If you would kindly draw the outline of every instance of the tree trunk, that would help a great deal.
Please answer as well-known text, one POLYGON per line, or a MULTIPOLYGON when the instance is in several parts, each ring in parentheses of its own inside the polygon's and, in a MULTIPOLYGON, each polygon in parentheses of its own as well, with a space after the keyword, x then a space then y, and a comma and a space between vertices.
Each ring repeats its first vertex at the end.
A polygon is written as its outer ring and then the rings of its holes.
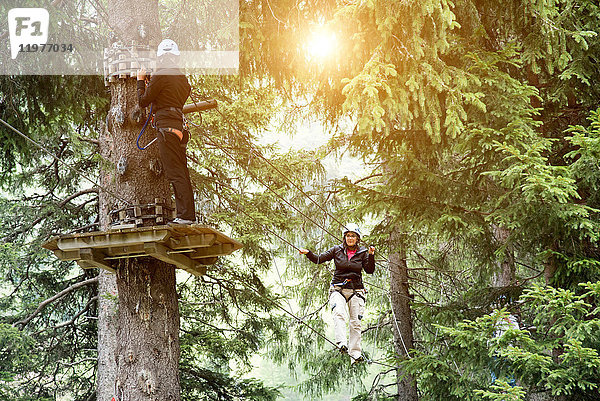
MULTIPOLYGON (((492 287, 507 287, 515 284, 515 261, 514 254, 512 247, 508 247, 504 253, 504 257, 498 264, 499 269, 495 273, 492 279, 492 287)), ((510 232, 507 228, 492 226, 494 238, 499 246, 505 246, 509 236, 510 232)))
MULTIPOLYGON (((411 299, 409 293, 408 271, 406 259, 406 250, 400 233, 394 230, 390 236, 389 245, 390 253, 389 257, 390 279, 390 288, 392 308, 394 342, 395 352, 403 358, 410 358, 410 353, 414 346, 412 314, 410 305, 411 299)), ((398 392, 398 401, 417 401, 418 399, 416 383, 413 377, 405 373, 402 368, 397 368, 398 392)))
MULTIPOLYGON (((178 367, 180 351, 179 342, 179 316, 174 267, 158 260, 147 258, 123 259, 118 262, 116 277, 106 278, 104 291, 113 294, 116 281, 117 297, 101 296, 101 310, 106 313, 99 313, 99 344, 98 400, 110 401, 112 397, 119 401, 177 401, 181 399, 178 367), (115 305, 119 313, 115 320, 114 315, 115 305)), ((170 187, 163 174, 156 144, 144 151, 137 150, 136 139, 146 115, 139 112, 135 78, 126 78, 110 84, 111 105, 107 121, 109 125, 100 140, 101 154, 111 167, 104 169, 101 173, 101 181, 111 192, 101 194, 101 229, 107 229, 107 212, 112 209, 128 205, 152 203, 157 199, 169 199, 171 195, 170 187)), ((109 25, 116 31, 116 39, 124 45, 133 43, 157 45, 160 40, 160 28, 158 22, 158 0, 108 0, 109 25)), ((152 137, 154 130, 147 130, 145 138, 152 137)))
MULTIPOLYGON (((550 284, 558 268, 556 257, 554 254, 550 254, 550 255, 544 264, 544 269, 543 274, 545 281, 546 286, 550 284)), ((558 252, 558 245, 555 241, 550 248, 553 252, 558 252)))
MULTIPOLYGON (((97 323, 98 331, 98 367, 96 400, 111 400, 115 396, 116 370, 116 362, 115 353, 117 342, 118 308, 117 298, 118 296, 116 276, 105 270, 100 270, 99 274, 98 297, 98 319, 97 323)), ((108 204, 113 201, 104 191, 100 191, 100 202, 99 213, 100 231, 108 230, 108 204)), ((104 126, 99 137, 101 155, 108 161, 110 155, 108 151, 109 137, 106 126, 104 126)), ((110 186, 109 175, 101 172, 100 177, 102 186, 106 188, 110 186)))
POLYGON ((111 400, 115 394, 116 372, 117 368, 116 363, 115 352, 117 344, 117 326, 118 322, 117 293, 116 276, 102 269, 99 274, 98 297, 99 306, 98 319, 98 365, 97 388, 97 400, 111 400))
POLYGON ((165 263, 150 259, 127 259, 119 268, 117 275, 117 282, 119 290, 119 325, 117 329, 118 344, 117 349, 117 376, 116 387, 119 400, 143 401, 180 401, 180 387, 178 366, 180 353, 179 338, 179 319, 178 302, 175 284, 175 268, 165 263))

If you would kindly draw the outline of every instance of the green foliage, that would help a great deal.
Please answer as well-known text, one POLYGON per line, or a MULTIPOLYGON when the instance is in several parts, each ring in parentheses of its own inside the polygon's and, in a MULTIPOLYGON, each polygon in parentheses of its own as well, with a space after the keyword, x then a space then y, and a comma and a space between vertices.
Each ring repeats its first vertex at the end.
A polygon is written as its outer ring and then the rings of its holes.
POLYGON ((520 387, 516 386, 512 387, 507 382, 502 380, 498 380, 495 384, 491 385, 489 390, 474 390, 475 394, 479 395, 485 400, 508 401, 519 401, 524 400, 526 394, 524 390, 520 387))
POLYGON ((235 380, 226 375, 221 374, 212 370, 204 369, 199 369, 189 370, 184 367, 181 371, 181 376, 182 387, 186 390, 181 399, 185 401, 200 400, 226 400, 239 399, 255 401, 269 401, 276 400, 280 394, 277 389, 264 387, 259 381, 252 379, 235 380))
MULTIPOLYGON (((314 399, 349 382, 360 390, 364 369, 353 370, 310 329, 274 311, 288 297, 297 299, 306 324, 322 333, 325 326, 318 312, 327 296, 328 270, 299 259, 280 239, 320 250, 337 242, 337 224, 331 216, 375 221, 369 241, 377 245, 379 256, 408 248, 416 351, 402 366, 416 378, 423 399, 523 399, 537 390, 574 399, 591 399, 598 389, 598 239, 600 123, 597 56, 600 51, 600 8, 593 2, 430 0, 409 3, 390 0, 338 3, 326 0, 303 4, 288 0, 268 3, 251 1, 240 3, 241 74, 237 77, 194 77, 194 96, 219 100, 219 111, 206 113, 193 133, 189 149, 193 180, 205 221, 229 233, 246 245, 236 261, 220 261, 204 280, 182 282, 182 382, 184 399, 275 399, 278 391, 238 376, 250 368, 250 357, 268 343, 273 359, 313 374, 298 387, 314 399), (315 115, 322 118, 334 134, 326 150, 280 152, 276 145, 259 145, 260 134, 281 119, 282 130, 315 115), (518 304, 525 330, 508 330, 501 338, 493 338, 494 325, 508 310, 493 310, 497 291, 487 287, 500 266, 514 267, 513 288, 518 295, 524 282, 529 286, 518 304), (320 160, 325 156, 347 154, 360 157, 371 169, 362 180, 325 182, 320 160), (324 62, 305 57, 305 42, 312 28, 324 22, 340 38, 336 51, 324 62), (262 282, 278 257, 288 257, 291 285, 278 294, 262 282), (491 385, 489 369, 495 358, 504 377, 491 385), (536 286, 543 270, 554 287, 536 286), (389 245, 394 232, 402 232, 402 244, 389 245), (511 388, 505 380, 514 373, 519 385, 511 388), (327 213, 306 199, 306 194, 326 207, 327 213)), ((81 179, 1 127, 2 181, 6 192, 0 202, 3 244, 0 250, 0 271, 7 279, 3 289, 0 338, 17 343, 3 358, 2 398, 18 399, 30 394, 49 399, 67 386, 79 398, 92 393, 94 333, 93 319, 80 319, 65 328, 56 326, 78 315, 94 318, 94 288, 80 289, 39 314, 19 332, 17 323, 31 314, 40 302, 88 275, 37 251, 41 238, 95 223, 97 208, 94 192, 66 200, 83 187, 81 179), (26 361, 34 377, 49 377, 49 366, 59 366, 62 379, 48 384, 16 382, 26 361), (33 357, 25 353, 28 340, 40 354, 33 357)), ((98 167, 94 143, 108 100, 98 77, 6 77, 0 80, 0 116, 41 143, 51 152, 90 174, 98 167)), ((387 350, 390 362, 395 361, 389 300, 383 295, 376 301, 365 337, 387 350)), ((386 280, 395 280, 381 265, 372 280, 386 292, 386 280)), ((388 399, 394 395, 384 391, 366 391, 355 399, 388 399)), ((193 2, 189 9, 200 13, 202 2, 193 2)), ((181 17, 194 26, 193 12, 181 17)))
MULTIPOLYGON (((44 148, 62 156, 84 157, 84 153, 88 148, 78 138, 97 138, 99 126, 108 105, 108 98, 102 81, 99 77, 85 76, 34 76, 22 77, 0 76, 0 117, 4 120, 36 141, 41 143, 44 148), (72 147, 66 146, 71 140, 80 146, 72 147)), ((0 166, 0 183, 5 187, 12 184, 14 188, 24 184, 32 184, 36 179, 26 170, 20 174, 15 170, 16 166, 39 168, 38 174, 46 173, 46 179, 57 184, 53 178, 54 168, 42 169, 42 163, 49 162, 45 153, 3 125, 0 128, 0 151, 2 155, 0 166)))
POLYGON ((2 381, 10 381, 14 380, 16 376, 28 373, 27 368, 31 363, 34 356, 28 352, 33 345, 34 341, 29 337, 12 326, 5 324, 0 324, 0 362, 2 381))
POLYGON ((525 291, 519 302, 522 329, 508 329, 501 337, 493 337, 498 324, 509 312, 505 310, 497 310, 473 320, 466 320, 453 326, 438 326, 443 343, 426 353, 417 353, 413 358, 402 363, 419 381, 419 387, 425 399, 491 399, 525 400, 525 394, 532 392, 545 392, 554 396, 566 396, 570 399, 593 399, 600 384, 598 380, 600 365, 600 339, 598 332, 600 321, 597 317, 597 300, 600 295, 598 283, 583 283, 577 295, 573 291, 535 285, 525 291), (489 370, 499 368, 499 376, 505 375, 505 379, 490 384, 489 370), (506 375, 515 376, 518 386, 510 387, 507 382, 506 375), (443 398, 448 394, 455 398, 443 398))
MULTIPOLYGON (((434 399, 524 397, 523 388, 489 387, 487 341, 482 336, 491 323, 483 318, 490 310, 493 297, 482 299, 476 288, 487 287, 501 266, 512 268, 511 285, 537 280, 543 273, 556 287, 577 291, 580 281, 598 281, 598 249, 597 154, 598 114, 593 114, 591 128, 583 122, 600 98, 594 79, 598 79, 594 52, 600 44, 599 8, 591 2, 465 1, 431 1, 415 2, 373 1, 343 4, 336 8, 327 24, 348 39, 339 45, 338 66, 326 65, 329 81, 311 79, 322 98, 312 110, 325 111, 336 131, 328 147, 333 155, 348 153, 362 158, 373 169, 356 183, 344 178, 336 182, 336 215, 379 220, 372 237, 383 254, 398 250, 387 246, 393 232, 403 232, 401 245, 409 250, 410 289, 415 295, 415 334, 419 340, 415 362, 424 364, 416 377, 421 391, 434 399), (438 339, 441 326, 452 328, 465 344, 446 354, 438 339), (468 318, 476 326, 461 326, 462 319, 468 318), (345 118, 351 123, 335 125, 345 118)), ((542 351, 549 346, 543 337, 535 337, 536 351, 526 355, 540 370, 548 358, 542 351)), ((298 275, 312 284, 326 278, 307 265, 298 275)), ((303 27, 303 19, 265 26, 270 35, 274 26, 287 31, 289 25, 303 27)), ((315 232, 307 243, 316 244, 320 236, 315 232)), ((285 16, 286 4, 273 13, 285 16)), ((313 6, 326 15, 326 6, 313 6)), ((284 51, 288 55, 296 49, 293 45, 284 51)), ((272 67, 279 78, 280 65, 272 67)), ((276 47, 266 47, 270 56, 276 47)))

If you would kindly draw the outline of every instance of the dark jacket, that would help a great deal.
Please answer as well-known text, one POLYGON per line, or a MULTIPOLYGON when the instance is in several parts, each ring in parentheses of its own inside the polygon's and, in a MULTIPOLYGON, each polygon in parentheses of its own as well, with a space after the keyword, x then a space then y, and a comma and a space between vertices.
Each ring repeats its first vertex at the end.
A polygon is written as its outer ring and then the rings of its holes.
POLYGON ((179 130, 183 130, 183 113, 172 108, 181 110, 187 99, 191 91, 191 87, 185 75, 178 69, 160 70, 152 76, 147 88, 144 81, 137 80, 137 89, 139 106, 143 108, 153 104, 153 113, 155 113, 155 123, 157 128, 174 128, 179 130))
POLYGON ((346 284, 344 288, 349 288, 360 289, 364 288, 362 280, 362 270, 369 274, 373 273, 375 269, 375 260, 374 255, 369 254, 367 248, 361 246, 349 261, 344 245, 336 245, 327 251, 317 256, 310 251, 305 255, 314 263, 320 264, 329 261, 333 259, 335 264, 335 272, 332 280, 332 284, 342 284, 347 279, 352 280, 346 284))

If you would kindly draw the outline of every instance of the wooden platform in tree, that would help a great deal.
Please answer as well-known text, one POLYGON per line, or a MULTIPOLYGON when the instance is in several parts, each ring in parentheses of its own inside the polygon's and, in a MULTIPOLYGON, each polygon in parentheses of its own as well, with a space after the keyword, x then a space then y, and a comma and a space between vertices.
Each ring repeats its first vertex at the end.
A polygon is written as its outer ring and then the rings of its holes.
POLYGON ((216 263, 219 256, 227 255, 242 247, 241 243, 210 227, 195 225, 163 225, 159 226, 116 229, 103 232, 95 232, 65 235, 56 237, 45 243, 43 247, 52 251, 59 259, 68 261, 75 260, 83 268, 101 268, 115 273, 116 260, 125 258, 152 257, 174 265, 194 275, 203 275, 206 271, 206 266, 216 263))

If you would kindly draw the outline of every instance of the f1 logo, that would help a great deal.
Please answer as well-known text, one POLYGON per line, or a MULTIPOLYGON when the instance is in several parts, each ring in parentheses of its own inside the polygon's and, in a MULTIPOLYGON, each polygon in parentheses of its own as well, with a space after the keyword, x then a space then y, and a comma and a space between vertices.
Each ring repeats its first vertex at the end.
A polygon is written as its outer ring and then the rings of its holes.
POLYGON ((14 8, 8 11, 8 18, 10 38, 11 58, 15 59, 24 46, 36 44, 39 45, 47 43, 49 23, 49 14, 47 10, 43 8, 14 8))

